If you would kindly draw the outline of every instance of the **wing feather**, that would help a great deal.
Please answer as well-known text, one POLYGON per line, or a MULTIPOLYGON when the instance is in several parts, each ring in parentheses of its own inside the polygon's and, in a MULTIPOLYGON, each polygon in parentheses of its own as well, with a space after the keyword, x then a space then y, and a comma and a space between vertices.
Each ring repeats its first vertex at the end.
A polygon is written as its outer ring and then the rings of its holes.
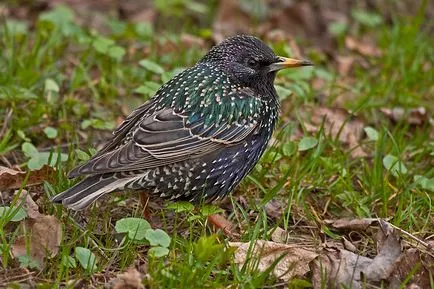
MULTIPOLYGON (((71 172, 74 176, 105 173, 147 169, 182 161, 187 159, 200 157, 228 145, 239 143, 255 130, 256 126, 245 126, 234 123, 229 126, 226 122, 218 125, 206 125, 204 118, 199 118, 194 122, 187 122, 188 116, 175 113, 173 109, 167 107, 143 119, 137 124, 130 140, 108 152, 110 145, 106 145, 104 153, 99 153, 85 164, 75 169, 71 172)), ((126 124, 122 129, 118 129, 115 135, 115 139, 120 134, 124 134, 123 129, 132 128, 130 124, 126 124)), ((132 115, 127 121, 136 118, 132 115)))

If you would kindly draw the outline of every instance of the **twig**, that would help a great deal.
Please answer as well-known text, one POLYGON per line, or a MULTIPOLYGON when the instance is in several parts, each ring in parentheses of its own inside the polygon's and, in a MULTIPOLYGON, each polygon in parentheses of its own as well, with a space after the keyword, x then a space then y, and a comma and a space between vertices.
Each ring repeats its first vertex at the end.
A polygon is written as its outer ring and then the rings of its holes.
POLYGON ((3 279, 1 283, 0 284, 0 288, 4 288, 1 286, 7 285, 12 282, 17 282, 19 283, 30 279, 31 276, 35 274, 35 272, 26 272, 26 273, 19 275, 13 276, 9 278, 3 279))
MULTIPOLYGON (((393 228, 397 230, 401 233, 405 235, 411 239, 422 245, 427 249, 431 251, 434 251, 434 248, 427 243, 411 234, 408 232, 390 223, 391 222, 384 221, 386 223, 392 227, 393 228)), ((383 221, 382 220, 379 219, 379 222, 383 221)))

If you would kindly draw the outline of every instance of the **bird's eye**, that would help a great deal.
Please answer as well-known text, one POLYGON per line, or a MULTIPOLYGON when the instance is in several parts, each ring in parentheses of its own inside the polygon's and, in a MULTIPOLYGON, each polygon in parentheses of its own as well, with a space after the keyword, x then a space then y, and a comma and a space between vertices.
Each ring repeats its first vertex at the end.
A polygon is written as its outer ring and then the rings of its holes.
POLYGON ((248 66, 253 68, 257 67, 258 63, 259 62, 255 59, 251 58, 250 57, 247 61, 248 66))

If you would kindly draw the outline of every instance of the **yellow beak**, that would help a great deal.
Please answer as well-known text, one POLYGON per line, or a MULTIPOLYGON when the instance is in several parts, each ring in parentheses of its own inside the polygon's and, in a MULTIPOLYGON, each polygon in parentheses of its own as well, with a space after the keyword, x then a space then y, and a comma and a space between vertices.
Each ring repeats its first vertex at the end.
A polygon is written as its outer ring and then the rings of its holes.
POLYGON ((269 72, 274 71, 276 71, 287 68, 305 66, 313 66, 313 63, 307 60, 302 60, 287 58, 278 56, 278 62, 273 63, 269 65, 269 72))

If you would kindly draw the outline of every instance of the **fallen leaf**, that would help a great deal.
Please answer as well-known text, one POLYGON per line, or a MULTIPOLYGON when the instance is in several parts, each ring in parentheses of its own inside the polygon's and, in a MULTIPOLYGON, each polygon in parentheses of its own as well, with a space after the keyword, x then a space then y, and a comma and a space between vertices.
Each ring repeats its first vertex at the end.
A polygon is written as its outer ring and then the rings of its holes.
POLYGON ((89 282, 84 279, 70 279, 66 282, 66 286, 67 288, 80 289, 89 288, 85 286, 88 285, 89 282))
POLYGON ((403 253, 394 267, 394 271, 391 275, 389 282, 390 284, 390 288, 399 288, 405 279, 409 276, 409 272, 413 272, 406 288, 428 288, 432 285, 431 281, 434 261, 434 257, 430 256, 429 254, 423 253, 414 248, 410 248, 405 252, 403 253))
POLYGON ((361 231, 365 230, 374 223, 378 221, 378 219, 372 218, 363 218, 355 219, 341 218, 343 219, 333 220, 327 220, 323 221, 328 225, 331 225, 334 229, 343 230, 350 230, 361 231))
POLYGON ((7 18, 5 17, 9 16, 9 14, 10 10, 4 5, 0 5, 0 17, 2 17, 7 18))
POLYGON ((229 242, 229 246, 236 248, 235 255, 235 262, 240 267, 244 266, 247 261, 252 261, 254 262, 249 264, 255 264, 254 268, 262 272, 266 271, 274 262, 281 258, 275 266, 273 270, 273 275, 286 282, 295 277, 303 277, 306 273, 310 271, 309 264, 312 261, 318 256, 314 249, 308 249, 298 245, 291 245, 283 244, 262 240, 257 240, 253 245, 253 249, 250 253, 249 250, 251 242, 246 243, 238 242, 229 242))
POLYGON ((377 243, 378 254, 373 259, 353 253, 344 249, 338 249, 335 247, 328 247, 324 249, 323 254, 313 263, 312 272, 313 272, 312 281, 314 288, 324 288, 324 281, 331 288, 340 288, 343 286, 355 289, 367 288, 367 285, 373 285, 377 286, 381 285, 381 281, 388 280, 401 256, 401 246, 399 237, 396 231, 383 223, 379 232, 380 238, 382 242, 377 243))
POLYGON ((387 108, 382 108, 379 110, 394 121, 397 122, 401 121, 406 120, 407 123, 413 125, 421 125, 429 121, 429 117, 427 112, 425 108, 423 107, 414 108, 406 111, 404 108, 400 107, 396 107, 391 109, 387 108))
MULTIPOLYGON (((277 1, 269 5, 269 15, 262 26, 269 30, 282 30, 292 39, 299 37, 310 40, 316 43, 317 47, 329 54, 332 54, 335 50, 335 43, 328 31, 326 21, 324 17, 323 11, 315 8, 315 4, 307 1, 277 1)), ((294 53, 298 53, 297 51, 293 51, 294 53)))
POLYGON ((288 232, 281 228, 282 227, 277 227, 273 232, 271 236, 271 240, 274 242, 281 243, 286 243, 287 238, 288 236, 288 232))
POLYGON ((364 124, 362 120, 352 115, 346 110, 342 108, 314 107, 305 107, 304 110, 305 114, 304 118, 309 120, 305 122, 306 131, 314 133, 318 131, 325 117, 324 126, 325 133, 334 138, 338 137, 339 141, 344 144, 347 145, 351 152, 351 156, 355 158, 358 157, 365 157, 367 154, 360 148, 359 141, 363 135, 364 124))
POLYGON ((39 213, 39 209, 38 206, 27 191, 22 189, 21 194, 19 190, 14 193, 16 194, 20 193, 19 199, 19 203, 23 203, 22 208, 26 211, 27 215, 30 219, 36 219, 43 216, 39 213))
POLYGON ((343 238, 343 244, 345 249, 352 252, 356 252, 357 251, 357 247, 350 241, 344 237, 343 238))
POLYGON ((6 174, 13 176, 19 174, 23 173, 25 172, 19 171, 12 169, 6 167, 0 166, 0 177, 6 174))
MULTIPOLYGON (((21 187, 23 183, 26 178, 27 172, 20 171, 6 167, 0 166, 0 190, 13 189, 17 189, 21 187)), ((31 171, 26 183, 26 187, 41 184, 44 180, 50 181, 54 176, 54 169, 48 166, 44 166, 40 169, 31 171)))
POLYGON ((239 1, 233 0, 220 0, 212 28, 213 32, 213 38, 216 43, 218 43, 222 41, 229 36, 232 36, 238 34, 245 34, 250 32, 249 27, 252 27, 252 22, 248 13, 247 13, 241 9, 239 1))
POLYGON ((125 0, 117 2, 117 3, 121 18, 125 19, 129 19, 133 22, 138 23, 146 23, 153 24, 157 18, 158 14, 155 8, 153 3, 150 1, 143 1, 125 0))
POLYGON ((286 206, 284 202, 281 200, 276 199, 272 199, 272 200, 266 203, 265 206, 265 210, 267 215, 278 220, 282 215, 286 206))
POLYGON ((364 275, 370 280, 375 281, 385 280, 388 279, 394 268, 394 265, 398 260, 401 254, 401 247, 400 238, 396 231, 385 222, 380 222, 380 229, 377 235, 377 254, 368 267, 363 270, 364 275))
POLYGON ((201 38, 187 33, 182 33, 180 39, 180 40, 186 47, 193 48, 191 47, 198 48, 205 48, 206 44, 204 40, 204 39, 201 38))
POLYGON ((29 219, 26 220, 24 224, 26 228, 25 231, 29 236, 24 236, 18 237, 12 247, 12 253, 15 258, 29 255, 31 258, 39 263, 40 267, 43 267, 45 258, 55 256, 58 252, 62 237, 62 231, 61 224, 55 216, 45 215, 41 214, 37 205, 26 190, 22 190, 19 198, 23 204, 22 207, 26 212, 29 219))
MULTIPOLYGON (((275 43, 282 42, 286 42, 291 40, 291 39, 283 30, 279 29, 274 29, 269 31, 268 31, 265 37, 268 41, 275 43)), ((291 46, 291 50, 293 49, 291 46)))
POLYGON ((361 277, 361 268, 366 268, 373 261, 369 258, 358 255, 349 251, 345 250, 327 249, 318 259, 313 262, 312 274, 312 280, 313 288, 317 289, 324 288, 325 283, 326 284, 325 288, 344 288, 346 287, 354 289, 361 289, 360 283, 362 282, 361 277))
POLYGON ((337 56, 336 59, 338 66, 338 71, 340 76, 344 77, 348 75, 351 71, 352 68, 355 61, 355 58, 351 56, 337 56))
POLYGON ((382 51, 372 43, 368 42, 368 40, 358 40, 350 36, 346 36, 345 40, 345 44, 348 49, 355 51, 361 54, 361 55, 375 57, 379 57, 382 55, 382 51))
POLYGON ((30 236, 29 242, 27 247, 25 236, 19 237, 12 246, 12 252, 15 258, 21 256, 30 255, 32 259, 38 262, 41 267, 43 267, 45 258, 55 256, 58 252, 62 236, 62 231, 60 223, 55 216, 44 215, 34 220, 28 220, 25 224, 27 228, 26 230, 30 236), (26 251, 28 247, 29 252, 26 251))
POLYGON ((121 274, 115 279, 111 281, 110 280, 111 285, 110 288, 115 289, 143 289, 145 288, 142 283, 143 275, 138 271, 134 268, 129 268, 127 271, 121 274))

